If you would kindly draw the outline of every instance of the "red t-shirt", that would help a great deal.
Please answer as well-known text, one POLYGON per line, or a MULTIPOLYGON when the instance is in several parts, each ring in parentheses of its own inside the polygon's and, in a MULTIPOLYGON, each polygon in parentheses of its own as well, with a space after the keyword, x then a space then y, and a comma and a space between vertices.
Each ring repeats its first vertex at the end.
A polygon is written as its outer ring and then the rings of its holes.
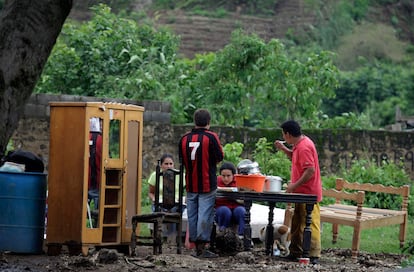
MULTIPOLYGON (((230 208, 231 209, 233 209, 239 206, 241 206, 241 204, 237 203, 237 201, 233 199, 225 197, 217 197, 215 207, 226 206, 230 208)), ((237 187, 236 182, 233 178, 233 181, 228 184, 227 185, 223 183, 222 176, 218 176, 217 180, 218 182, 218 186, 221 187, 237 187)))
POLYGON ((294 145, 293 150, 292 159, 291 180, 293 184, 301 177, 304 172, 306 168, 313 167, 315 170, 314 175, 305 183, 301 186, 296 189, 294 193, 312 194, 316 195, 319 203, 322 199, 322 185, 321 181, 319 164, 317 151, 315 146, 311 139, 304 135, 300 141, 294 145))

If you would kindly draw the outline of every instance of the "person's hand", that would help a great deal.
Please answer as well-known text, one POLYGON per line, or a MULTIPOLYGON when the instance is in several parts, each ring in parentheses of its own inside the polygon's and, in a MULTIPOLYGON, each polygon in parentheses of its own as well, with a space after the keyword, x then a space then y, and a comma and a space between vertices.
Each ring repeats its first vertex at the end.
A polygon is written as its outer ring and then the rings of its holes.
POLYGON ((295 186, 297 185, 291 182, 289 182, 287 186, 286 191, 288 193, 293 193, 295 190, 297 186, 295 186))
POLYGON ((274 145, 277 149, 281 150, 286 149, 286 146, 283 144, 287 141, 276 140, 274 143, 274 145))
POLYGON ((290 182, 287 187, 286 189, 286 193, 293 193, 293 192, 295 188, 295 185, 294 187, 293 183, 290 182))

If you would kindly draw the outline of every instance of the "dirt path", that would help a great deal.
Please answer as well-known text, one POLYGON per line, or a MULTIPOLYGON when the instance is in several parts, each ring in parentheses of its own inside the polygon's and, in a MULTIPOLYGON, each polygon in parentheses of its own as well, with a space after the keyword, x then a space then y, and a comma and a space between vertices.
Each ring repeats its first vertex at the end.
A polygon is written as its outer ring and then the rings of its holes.
POLYGON ((296 262, 290 262, 280 258, 265 256, 263 247, 255 247, 251 252, 241 252, 232 256, 224 256, 214 259, 198 259, 191 256, 191 250, 184 250, 182 255, 174 254, 174 249, 166 248, 163 255, 152 256, 150 248, 139 248, 137 257, 125 256, 113 250, 102 249, 98 252, 91 252, 89 257, 77 256, 70 256, 64 252, 58 256, 13 254, 9 253, 0 253, 0 271, 12 272, 23 271, 37 271, 41 272, 48 271, 104 271, 108 272, 135 271, 181 271, 185 272, 202 271, 233 271, 248 272, 271 271, 316 271, 320 272, 329 271, 354 272, 373 271, 379 272, 388 271, 414 271, 412 270, 403 270, 400 265, 406 256, 394 254, 369 254, 361 253, 357 261, 352 261, 350 250, 332 249, 323 250, 319 265, 303 265, 296 262))

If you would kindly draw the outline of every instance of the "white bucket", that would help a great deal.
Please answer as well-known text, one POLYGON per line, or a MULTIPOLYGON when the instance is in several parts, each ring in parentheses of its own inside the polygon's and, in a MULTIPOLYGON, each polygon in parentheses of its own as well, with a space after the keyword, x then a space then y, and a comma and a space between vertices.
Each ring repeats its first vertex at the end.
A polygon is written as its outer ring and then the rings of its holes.
POLYGON ((264 187, 264 191, 269 192, 280 192, 282 188, 282 178, 278 176, 267 176, 265 182, 264 187))

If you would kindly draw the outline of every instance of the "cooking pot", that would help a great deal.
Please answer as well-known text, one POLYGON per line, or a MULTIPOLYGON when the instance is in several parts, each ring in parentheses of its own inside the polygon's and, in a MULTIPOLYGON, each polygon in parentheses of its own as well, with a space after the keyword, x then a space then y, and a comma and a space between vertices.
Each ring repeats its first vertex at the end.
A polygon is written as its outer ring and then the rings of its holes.
POLYGON ((258 163, 256 162, 252 162, 251 160, 245 159, 241 161, 240 161, 238 165, 237 166, 237 172, 240 174, 248 175, 249 174, 256 174, 260 173, 260 169, 258 163))
POLYGON ((269 192, 280 192, 282 188, 282 178, 278 176, 267 176, 265 182, 264 187, 264 191, 269 192))

